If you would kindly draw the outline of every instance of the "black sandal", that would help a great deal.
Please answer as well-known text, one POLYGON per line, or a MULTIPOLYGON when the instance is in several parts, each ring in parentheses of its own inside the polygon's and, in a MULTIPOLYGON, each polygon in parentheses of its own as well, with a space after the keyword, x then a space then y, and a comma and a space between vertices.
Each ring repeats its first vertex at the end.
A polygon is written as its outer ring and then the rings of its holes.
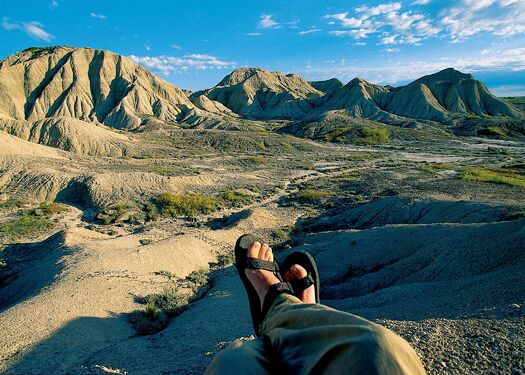
POLYGON ((277 261, 271 262, 256 258, 247 257, 247 251, 250 245, 254 242, 264 243, 253 235, 249 234, 245 234, 238 239, 235 246, 235 251, 236 267, 240 278, 244 286, 248 296, 249 303, 253 326, 255 331, 258 336, 262 336, 259 327, 271 306, 275 297, 283 293, 293 294, 293 290, 290 283, 282 282, 282 278, 279 272, 279 267, 277 261), (253 285, 246 276, 245 269, 259 269, 271 271, 281 282, 271 286, 267 293, 261 311, 261 302, 253 285))
POLYGON ((281 264, 281 270, 288 270, 292 265, 297 264, 305 268, 307 272, 307 276, 298 280, 293 280, 288 283, 292 286, 295 297, 301 292, 312 285, 315 287, 316 303, 320 303, 320 282, 318 269, 314 259, 308 252, 296 251, 286 257, 281 264))

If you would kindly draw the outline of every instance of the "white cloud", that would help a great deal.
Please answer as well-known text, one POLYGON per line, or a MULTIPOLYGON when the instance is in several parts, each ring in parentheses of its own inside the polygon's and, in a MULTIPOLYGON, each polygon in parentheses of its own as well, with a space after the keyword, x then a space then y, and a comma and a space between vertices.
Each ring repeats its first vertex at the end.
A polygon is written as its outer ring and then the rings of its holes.
POLYGON ((420 77, 423 75, 434 73, 445 68, 452 67, 461 71, 471 73, 494 71, 525 71, 525 48, 514 48, 516 49, 497 50, 467 58, 444 58, 438 61, 433 60, 423 61, 414 61, 409 63, 403 62, 394 62, 378 67, 368 67, 349 65, 344 62, 337 64, 306 68, 298 71, 310 80, 319 80, 334 77, 347 81, 357 76, 360 76, 373 82, 395 84, 412 80, 420 77))
POLYGON ((412 5, 425 5, 430 3, 432 1, 430 0, 417 0, 413 2, 412 5))
POLYGON ((371 34, 385 32, 398 34, 400 38, 383 37, 380 44, 388 44, 390 40, 394 44, 415 44, 423 40, 440 33, 441 29, 434 25, 434 21, 423 14, 410 11, 401 12, 401 2, 380 4, 374 7, 363 6, 354 9, 355 16, 349 16, 349 12, 337 13, 324 16, 323 18, 330 20, 329 24, 337 21, 342 28, 351 29, 346 31, 342 30, 331 31, 330 33, 337 36, 350 36, 356 39, 366 38, 371 34))
POLYGON ((519 34, 525 33, 525 1, 507 0, 463 0, 462 2, 451 8, 443 10, 440 17, 442 17, 441 24, 445 27, 449 34, 452 41, 460 41, 468 38, 480 33, 489 33, 498 36, 507 37, 519 34))
POLYGON ((312 33, 314 33, 322 31, 321 29, 313 28, 314 29, 305 30, 298 33, 298 35, 304 35, 312 33))
POLYGON ((91 14, 90 12, 90 17, 100 19, 107 19, 107 16, 103 15, 104 14, 99 14, 92 12, 91 14))
POLYGON ((223 61, 214 56, 203 54, 189 54, 181 57, 169 56, 164 55, 160 56, 142 56, 130 55, 129 58, 133 61, 146 67, 154 71, 159 72, 167 76, 171 73, 180 73, 192 70, 223 69, 228 69, 236 67, 236 63, 223 61))
POLYGON ((365 15, 369 17, 373 16, 377 16, 377 15, 390 13, 398 10, 402 7, 400 2, 395 2, 397 3, 381 4, 377 5, 379 6, 372 7, 364 6, 356 8, 355 9, 356 12, 365 14, 365 15))
POLYGON ((8 17, 4 17, 2 21, 2 26, 5 30, 9 31, 16 30, 20 30, 24 32, 29 36, 34 39, 50 42, 54 37, 53 35, 44 30, 45 26, 39 22, 33 21, 27 23, 23 22, 10 22, 8 17))
POLYGON ((150 49, 152 48, 148 45, 144 45, 144 48, 148 51, 152 50, 150 49))
POLYGON ((398 52, 401 50, 398 48, 386 48, 385 51, 389 53, 393 53, 398 52))
POLYGON ((181 50, 182 48, 182 46, 176 44, 172 44, 171 47, 177 50, 181 50))
POLYGON ((260 28, 276 28, 280 27, 280 25, 277 21, 273 20, 273 16, 268 14, 265 14, 260 17, 258 24, 259 29, 260 28))
POLYGON ((245 35, 250 36, 259 36, 263 34, 259 32, 248 32, 250 33, 246 33, 245 35))

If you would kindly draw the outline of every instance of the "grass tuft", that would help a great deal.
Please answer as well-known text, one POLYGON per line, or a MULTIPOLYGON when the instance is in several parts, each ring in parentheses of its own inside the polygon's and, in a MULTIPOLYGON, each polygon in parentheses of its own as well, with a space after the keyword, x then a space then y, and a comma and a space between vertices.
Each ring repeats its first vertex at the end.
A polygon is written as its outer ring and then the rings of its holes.
POLYGON ((317 204, 323 201, 327 198, 333 195, 333 193, 328 191, 309 189, 300 190, 297 194, 297 200, 302 203, 309 204, 317 204))
POLYGON ((509 172, 502 171, 476 167, 465 167, 461 176, 462 179, 470 181, 475 181, 490 182, 509 185, 518 187, 525 188, 525 178, 517 174, 513 174, 509 172))

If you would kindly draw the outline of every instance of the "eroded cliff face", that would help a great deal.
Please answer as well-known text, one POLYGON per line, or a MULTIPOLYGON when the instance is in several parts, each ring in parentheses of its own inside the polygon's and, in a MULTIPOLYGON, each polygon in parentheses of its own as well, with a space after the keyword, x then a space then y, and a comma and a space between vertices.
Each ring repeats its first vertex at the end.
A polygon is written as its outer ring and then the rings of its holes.
POLYGON ((31 122, 51 117, 69 117, 89 122, 100 123, 114 128, 133 129, 140 125, 144 117, 153 116, 163 121, 178 121, 191 114, 196 108, 181 90, 157 77, 144 68, 125 57, 108 51, 86 48, 53 47, 44 49, 29 49, 8 57, 0 64, 0 112, 4 117, 31 122))

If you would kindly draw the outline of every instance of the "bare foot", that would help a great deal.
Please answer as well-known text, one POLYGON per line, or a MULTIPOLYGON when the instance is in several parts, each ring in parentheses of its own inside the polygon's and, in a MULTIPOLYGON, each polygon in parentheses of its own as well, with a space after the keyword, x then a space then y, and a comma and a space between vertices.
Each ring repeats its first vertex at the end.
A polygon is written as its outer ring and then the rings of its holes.
MULTIPOLYGON (((261 309, 262 309, 265 297, 270 287, 280 282, 280 280, 270 271, 263 270, 245 269, 245 272, 247 277, 254 287, 258 295, 261 302, 261 309)), ((272 249, 266 243, 253 242, 247 250, 247 257, 256 258, 272 262, 274 261, 272 249)))
MULTIPOLYGON (((307 276, 307 272, 305 268, 297 264, 293 264, 289 269, 284 271, 282 275, 284 281, 288 281, 298 280, 303 278, 307 276)), ((303 291, 295 294, 303 303, 314 304, 316 303, 315 286, 311 285, 303 291)))

